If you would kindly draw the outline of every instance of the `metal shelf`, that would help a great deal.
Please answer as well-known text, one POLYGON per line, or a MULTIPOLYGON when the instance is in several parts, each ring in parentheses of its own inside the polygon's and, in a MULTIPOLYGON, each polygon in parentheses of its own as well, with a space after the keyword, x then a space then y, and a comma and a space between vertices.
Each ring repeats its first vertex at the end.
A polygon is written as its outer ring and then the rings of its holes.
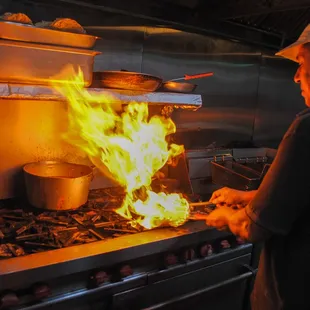
MULTIPOLYGON (((155 105, 171 105, 196 109, 202 106, 202 99, 201 95, 197 94, 170 93, 164 92, 151 92, 147 93, 121 90, 104 89, 88 88, 89 92, 95 94, 105 94, 114 97, 116 102, 120 102, 123 104, 134 101, 139 103, 146 102, 155 105)), ((52 88, 47 86, 31 85, 5 84, 0 84, 0 98, 3 99, 36 100, 49 100, 64 101, 65 99, 62 95, 52 88)))

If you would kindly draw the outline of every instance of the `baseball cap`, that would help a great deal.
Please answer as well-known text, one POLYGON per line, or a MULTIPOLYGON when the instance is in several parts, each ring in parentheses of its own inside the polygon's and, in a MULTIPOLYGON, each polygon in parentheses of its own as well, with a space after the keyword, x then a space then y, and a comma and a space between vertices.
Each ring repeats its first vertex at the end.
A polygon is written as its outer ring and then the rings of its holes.
POLYGON ((281 56, 285 58, 289 59, 295 62, 298 62, 297 57, 300 46, 310 42, 310 24, 308 24, 308 26, 304 29, 302 33, 296 42, 288 46, 280 51, 276 53, 276 56, 281 56))

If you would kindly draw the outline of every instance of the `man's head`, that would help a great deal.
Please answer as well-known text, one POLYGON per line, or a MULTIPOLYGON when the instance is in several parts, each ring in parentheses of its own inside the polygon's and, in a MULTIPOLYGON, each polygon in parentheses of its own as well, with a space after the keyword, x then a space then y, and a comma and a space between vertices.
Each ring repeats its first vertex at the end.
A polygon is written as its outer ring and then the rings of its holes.
POLYGON ((301 95, 303 96, 305 100, 305 104, 309 107, 310 107, 310 43, 306 43, 306 44, 300 46, 298 50, 297 55, 296 57, 299 64, 299 66, 296 73, 294 77, 295 82, 300 84, 301 91, 301 95))
POLYGON ((299 63, 299 67, 295 75, 294 80, 295 82, 300 84, 301 92, 307 106, 310 107, 310 23, 304 30, 296 42, 285 48, 277 53, 276 55, 289 59, 295 62, 299 63))

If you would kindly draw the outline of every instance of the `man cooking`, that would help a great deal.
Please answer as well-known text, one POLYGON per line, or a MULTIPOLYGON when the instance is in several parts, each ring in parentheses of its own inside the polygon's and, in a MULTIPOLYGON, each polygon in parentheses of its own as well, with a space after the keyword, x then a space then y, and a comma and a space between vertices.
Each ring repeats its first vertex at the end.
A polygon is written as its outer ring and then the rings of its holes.
MULTIPOLYGON (((232 233, 252 242, 265 242, 260 259, 259 268, 251 298, 252 310, 310 310, 310 287, 307 283, 310 279, 310 109, 308 109, 298 115, 284 136, 278 150, 277 155, 262 183, 257 191, 245 192, 224 188, 213 193, 210 201, 219 207, 207 217, 207 224, 223 230, 227 225, 232 233), (228 206, 232 205, 245 206, 236 211, 228 206)), ((300 63, 294 79, 295 83, 300 83, 301 93, 305 100, 305 104, 310 107, 310 25, 308 25, 298 40, 298 41, 276 54, 300 63)))

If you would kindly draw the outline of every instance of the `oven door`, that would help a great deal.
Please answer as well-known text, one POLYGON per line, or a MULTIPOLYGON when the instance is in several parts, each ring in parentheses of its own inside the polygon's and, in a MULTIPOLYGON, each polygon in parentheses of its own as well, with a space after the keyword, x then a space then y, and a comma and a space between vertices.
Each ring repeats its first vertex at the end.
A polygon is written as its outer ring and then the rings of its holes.
POLYGON ((237 258, 214 265, 160 281, 135 289, 117 294, 113 295, 113 309, 122 310, 126 310, 133 309, 138 310, 169 309, 184 310, 193 309, 197 310, 214 309, 219 310, 226 309, 242 310, 245 301, 246 289, 249 281, 253 276, 253 272, 249 268, 245 268, 250 262, 251 255, 249 254, 237 258))
POLYGON ((242 297, 246 291, 247 283, 252 276, 252 272, 248 271, 231 279, 221 282, 218 284, 187 294, 168 300, 168 301, 145 308, 142 310, 184 310, 193 309, 198 310, 213 309, 220 310, 235 309, 233 310, 243 309, 244 301, 242 297))

